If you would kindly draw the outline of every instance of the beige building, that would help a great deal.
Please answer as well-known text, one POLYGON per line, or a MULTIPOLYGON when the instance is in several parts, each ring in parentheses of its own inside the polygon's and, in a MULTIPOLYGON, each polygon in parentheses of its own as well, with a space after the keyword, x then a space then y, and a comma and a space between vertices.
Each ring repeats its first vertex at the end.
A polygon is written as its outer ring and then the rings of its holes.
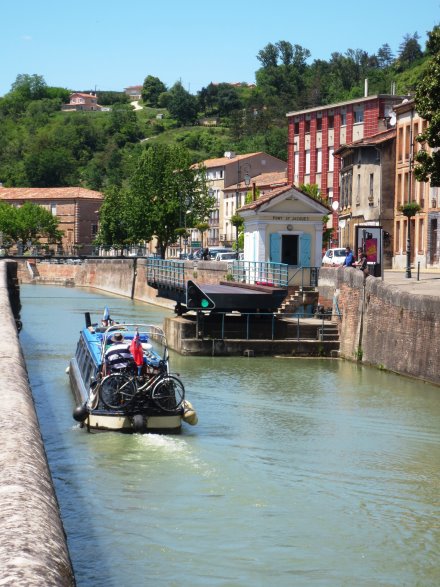
POLYGON ((99 192, 77 187, 45 188, 8 188, 0 187, 0 200, 18 207, 29 201, 45 208, 58 218, 59 222, 58 228, 64 233, 62 240, 62 253, 67 254, 92 254, 94 247, 93 243, 98 230, 99 210, 103 200, 103 195, 99 192))
POLYGON ((395 141, 396 131, 394 127, 367 138, 343 145, 335 153, 335 157, 340 160, 340 180, 338 242, 340 246, 348 246, 359 247, 362 243, 357 241, 356 226, 362 226, 382 227, 384 232, 384 268, 391 268, 393 253, 391 235, 393 230, 394 191, 395 177, 395 141))
POLYGON ((440 188, 430 186, 429 182, 418 182, 414 175, 414 159, 417 151, 423 148, 430 151, 427 144, 423 145, 416 141, 416 137, 426 128, 427 122, 420 117, 415 109, 414 100, 406 100, 394 108, 396 115, 396 154, 394 220, 394 251, 393 267, 397 269, 406 268, 407 262, 408 220, 401 212, 401 206, 409 202, 417 202, 421 208, 420 212, 413 217, 409 219, 410 255, 411 264, 415 269, 419 262, 422 269, 439 267, 440 245, 438 226, 440 219, 440 188))
POLYGON ((235 229, 231 223, 231 218, 235 213, 245 202, 246 193, 252 189, 252 184, 260 175, 268 173, 280 173, 286 175, 287 163, 264 152, 259 152, 237 156, 234 152, 226 152, 223 157, 204 161, 198 164, 206 168, 207 179, 211 192, 215 199, 215 203, 209 217, 208 246, 231 246, 235 239, 235 229))

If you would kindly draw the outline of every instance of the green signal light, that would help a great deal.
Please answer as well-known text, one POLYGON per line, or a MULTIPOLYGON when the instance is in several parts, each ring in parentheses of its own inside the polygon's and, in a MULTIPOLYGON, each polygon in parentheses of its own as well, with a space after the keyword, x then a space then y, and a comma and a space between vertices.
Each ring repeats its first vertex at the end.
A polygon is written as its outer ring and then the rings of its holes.
POLYGON ((203 298, 201 301, 201 307, 204 308, 208 308, 209 304, 209 301, 207 299, 203 298))

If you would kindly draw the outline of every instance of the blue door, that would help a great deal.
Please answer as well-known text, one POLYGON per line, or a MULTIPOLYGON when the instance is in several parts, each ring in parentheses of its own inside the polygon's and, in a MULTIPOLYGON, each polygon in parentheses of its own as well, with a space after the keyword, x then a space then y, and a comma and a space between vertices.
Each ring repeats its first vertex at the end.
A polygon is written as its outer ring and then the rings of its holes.
POLYGON ((304 267, 311 266, 311 234, 305 233, 300 236, 300 266, 304 267))
POLYGON ((269 261, 275 263, 281 263, 281 235, 277 233, 271 233, 270 236, 270 250, 269 261))

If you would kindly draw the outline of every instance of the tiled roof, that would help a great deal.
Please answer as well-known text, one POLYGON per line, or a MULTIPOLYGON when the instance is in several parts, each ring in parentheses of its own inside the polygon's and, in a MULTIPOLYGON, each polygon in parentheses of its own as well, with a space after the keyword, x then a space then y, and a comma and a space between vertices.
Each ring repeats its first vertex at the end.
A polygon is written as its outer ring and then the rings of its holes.
POLYGON ((304 192, 293 185, 289 185, 287 186, 283 186, 273 190, 261 196, 256 200, 252 202, 241 207, 239 210, 255 210, 259 208, 263 205, 267 203, 281 195, 293 189, 305 196, 305 197, 317 202, 326 208, 330 209, 326 204, 318 200, 316 200, 304 192))
POLYGON ((40 188, 10 188, 0 187, 0 200, 39 200, 84 199, 102 200, 104 195, 100 192, 79 187, 40 188))
POLYGON ((391 128, 376 134, 367 138, 364 138, 354 142, 343 145, 335 151, 335 154, 339 154, 347 149, 356 148, 367 146, 373 146, 378 145, 393 139, 396 137, 396 128, 391 128))
MULTIPOLYGON (((287 172, 269 172, 260 174, 251 178, 251 184, 247 189, 251 189, 253 183, 255 183, 257 189, 261 187, 274 188, 280 187, 286 185, 288 181, 287 176, 287 172)), ((237 185, 234 185, 224 189, 224 192, 234 191, 237 189, 237 185)), ((238 189, 245 189, 245 182, 243 181, 238 184, 238 189)))
POLYGON ((203 165, 207 168, 218 167, 236 163, 238 161, 259 155, 264 154, 261 152, 257 152, 255 153, 249 153, 242 155, 236 155, 231 158, 227 157, 223 157, 214 159, 210 159, 206 160, 201 163, 194 165, 197 166, 203 165))

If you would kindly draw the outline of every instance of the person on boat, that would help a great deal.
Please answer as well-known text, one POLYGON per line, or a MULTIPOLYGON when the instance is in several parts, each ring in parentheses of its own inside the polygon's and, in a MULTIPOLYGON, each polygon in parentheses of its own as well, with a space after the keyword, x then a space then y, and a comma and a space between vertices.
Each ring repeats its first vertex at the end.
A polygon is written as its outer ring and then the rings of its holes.
POLYGON ((110 340, 112 344, 106 351, 104 356, 105 364, 105 373, 107 374, 124 370, 133 366, 134 362, 133 357, 130 351, 130 347, 128 343, 124 341, 124 335, 120 332, 116 332, 110 340))

